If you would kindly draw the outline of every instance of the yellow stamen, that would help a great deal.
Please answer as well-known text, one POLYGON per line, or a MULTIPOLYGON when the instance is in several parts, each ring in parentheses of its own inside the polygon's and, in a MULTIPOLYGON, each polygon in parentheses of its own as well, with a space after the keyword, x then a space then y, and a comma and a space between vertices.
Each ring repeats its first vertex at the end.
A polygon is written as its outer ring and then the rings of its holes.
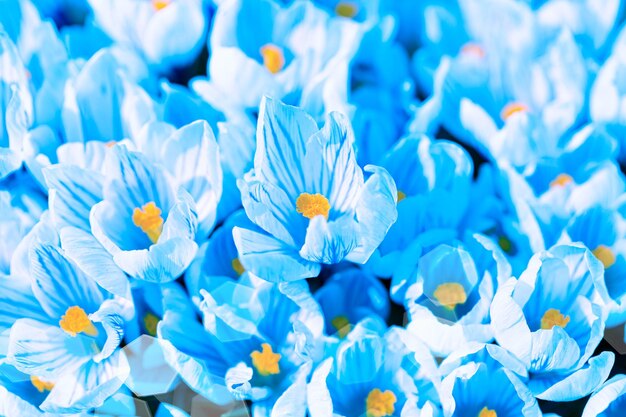
POLYGON ((352 18, 357 15, 358 11, 358 6, 356 3, 348 1, 342 1, 337 4, 335 8, 335 13, 339 16, 348 18, 352 18))
POLYGON ((77 306, 72 306, 67 309, 59 322, 59 326, 67 333, 74 338, 79 333, 84 333, 90 336, 95 336, 99 333, 83 309, 77 306))
POLYGON ((377 388, 370 391, 366 399, 366 417, 385 417, 392 416, 395 410, 394 406, 397 400, 395 394, 389 390, 384 391, 384 392, 377 388))
POLYGON ((30 379, 33 386, 41 393, 45 391, 51 391, 54 386, 54 383, 43 380, 40 378, 36 376, 30 376, 30 379))
POLYGON ((341 315, 332 319, 331 323, 336 330, 340 338, 344 338, 348 335, 352 328, 352 326, 349 320, 346 316, 341 315))
POLYGON ((478 44, 469 42, 462 46, 460 53, 463 55, 472 55, 481 58, 485 57, 486 53, 485 50, 478 44))
POLYGON ((260 52, 263 59, 263 64, 272 74, 276 74, 282 70, 285 64, 284 54, 281 48, 273 44, 267 44, 261 47, 260 52))
POLYGON ((605 269, 607 269, 616 263, 616 258, 613 252, 608 246, 602 245, 597 246, 592 252, 597 259, 601 261, 605 269))
POLYGON ((559 186, 563 187, 573 182, 573 178, 569 175, 564 173, 561 173, 550 183, 550 187, 554 187, 559 186))
POLYGON ((495 410, 487 409, 489 408, 485 407, 479 412, 478 417, 497 417, 497 414, 495 410))
POLYGON ((109 141, 105 143, 105 145, 107 148, 111 148, 117 144, 117 141, 113 140, 111 141, 109 141))
POLYGON ((148 236, 152 243, 156 243, 161 235, 164 221, 161 215, 162 211, 158 208, 154 202, 149 202, 141 208, 135 208, 132 215, 132 222, 138 227, 148 236))
POLYGON ((240 276, 245 272, 245 268, 244 267, 239 259, 240 258, 234 258, 231 262, 232 269, 240 276))
POLYGON ((169 0, 152 0, 152 5, 155 10, 158 11, 163 9, 169 5, 171 1, 169 0))
POLYGON ((501 235, 498 239, 498 243, 502 250, 506 253, 510 253, 513 247, 513 245, 511 241, 507 236, 501 235))
POLYGON ((330 208, 330 204, 327 198, 320 194, 315 194, 303 193, 296 199, 296 211, 305 217, 311 219, 317 215, 321 215, 328 219, 330 208))
POLYGON ((144 315, 143 320, 144 327, 149 335, 153 337, 157 335, 157 327, 159 320, 159 318, 154 314, 149 312, 144 315))
POLYGON ((505 121, 514 114, 528 111, 528 107, 525 104, 516 102, 514 102, 507 104, 502 110, 500 115, 502 120, 505 121))
POLYGON ((403 192, 399 190, 397 192, 397 204, 406 198, 406 194, 403 192))
POLYGON ((441 284, 435 289, 434 296, 439 303, 444 307, 451 310, 455 308, 459 304, 464 304, 467 300, 467 296, 464 288, 461 284, 454 282, 447 283, 441 284))
POLYGON ((253 351, 250 355, 253 365, 259 374, 263 376, 280 374, 279 362, 282 354, 274 353, 271 346, 267 343, 263 343, 261 346, 263 351, 253 351))
POLYGON ((548 330, 552 329, 555 325, 564 329, 570 321, 570 316, 565 316, 557 309, 548 309, 543 316, 541 320, 541 329, 548 330))

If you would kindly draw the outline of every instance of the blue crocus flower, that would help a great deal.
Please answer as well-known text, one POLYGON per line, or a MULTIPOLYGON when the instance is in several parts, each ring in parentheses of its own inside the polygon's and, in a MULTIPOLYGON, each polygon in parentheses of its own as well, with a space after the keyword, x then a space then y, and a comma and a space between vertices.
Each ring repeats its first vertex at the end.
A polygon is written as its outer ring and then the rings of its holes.
POLYGON ((314 295, 322 309, 326 320, 326 331, 332 335, 336 332, 339 337, 345 337, 352 329, 355 324, 368 317, 377 317, 386 321, 390 308, 387 290, 376 278, 367 272, 353 268, 334 273, 314 295))
POLYGON ((353 147, 354 140, 349 123, 340 114, 331 113, 322 130, 304 111, 267 98, 262 102, 257 135, 257 147, 253 170, 238 182, 244 207, 250 220, 266 232, 262 233, 242 228, 235 228, 233 233, 242 265, 253 274, 271 281, 288 281, 318 276, 322 264, 333 264, 345 260, 363 263, 370 257, 396 219, 396 187, 388 172, 381 167, 369 166, 364 170, 372 175, 365 181, 363 172, 356 162, 353 147))
POLYGON ((607 381, 590 397, 582 413, 582 417, 617 417, 622 413, 626 404, 626 375, 621 374, 615 376, 607 381))
POLYGON ((444 239, 456 233, 467 210, 470 198, 473 167, 470 157, 463 148, 449 141, 434 141, 425 136, 410 136, 403 139, 382 159, 381 164, 390 174, 396 183, 398 206, 398 220, 390 229, 386 237, 369 263, 378 276, 391 276, 398 265, 398 260, 404 250, 419 237, 429 243, 427 236, 431 236, 431 240, 437 241, 436 236, 444 234, 444 239))
POLYGON ((358 24, 349 20, 332 17, 309 2, 297 1, 284 8, 270 0, 233 0, 221 3, 215 17, 209 45, 211 52, 208 68, 209 80, 194 80, 192 87, 211 104, 222 111, 233 109, 241 111, 248 109, 256 110, 263 95, 267 94, 305 108, 317 117, 324 115, 324 105, 329 95, 336 97, 339 89, 346 93, 347 85, 347 63, 354 54, 361 34, 358 24), (343 79, 335 84, 334 77, 342 71, 343 79), (251 37, 247 31, 255 27, 255 36, 251 37), (316 36, 307 36, 313 32, 316 36))
MULTIPOLYGON (((23 318, 18 318, 12 326, 8 345, 7 362, 22 372, 29 375, 31 383, 41 392, 50 391, 40 406, 44 411, 72 413, 98 406, 121 386, 129 372, 128 363, 118 347, 123 337, 125 321, 133 314, 131 303, 105 291, 91 280, 54 245, 47 243, 36 243, 30 248, 32 293, 26 289, 17 297, 10 299, 13 306, 12 315, 24 314, 23 318)), ((3 294, 9 296, 15 291, 3 294)), ((23 277, 10 277, 17 280, 23 277)))
POLYGON ((167 71, 173 67, 186 65, 193 61, 200 51, 204 42, 208 25, 208 21, 203 0, 134 0, 130 1, 122 0, 88 0, 94 12, 95 21, 112 39, 122 45, 133 48, 144 56, 145 60, 159 68, 167 71), (184 31, 175 30, 184 26, 184 31), (171 35, 175 32, 176 36, 171 35))
POLYGON ((491 306, 491 315, 496 341, 524 363, 529 373, 529 388, 537 398, 555 401, 570 401, 586 396, 604 382, 613 364, 614 356, 612 352, 604 352, 592 358, 592 354, 603 337, 606 317, 605 301, 609 298, 603 278, 602 265, 585 246, 572 244, 559 246, 536 254, 518 280, 512 279, 500 287, 491 306))
POLYGON ((597 7, 597 3, 586 1, 568 0, 534 1, 540 4, 536 11, 537 17, 543 31, 558 31, 565 27, 572 32, 577 43, 585 55, 595 59, 601 59, 613 39, 611 35, 617 26, 623 9, 623 4, 618 0, 610 0, 604 3, 601 8, 597 7))
POLYGON ((194 303, 200 305, 200 289, 210 292, 227 282, 235 282, 246 272, 238 257, 237 249, 234 242, 232 232, 234 227, 255 228, 243 211, 240 210, 233 214, 214 232, 206 243, 201 246, 196 257, 185 274, 185 281, 187 289, 194 303))
MULTIPOLYGON (((103 200, 92 207, 90 214, 91 231, 100 244, 108 251, 117 265, 131 277, 153 282, 163 282, 170 281, 180 276, 191 262, 197 250, 197 245, 194 240, 196 232, 198 216, 192 196, 182 188, 175 191, 173 183, 162 169, 150 163, 143 155, 130 151, 122 145, 115 145, 106 156, 105 167, 106 176, 103 187, 103 200)), ((183 168, 204 168, 193 165, 183 168)))
POLYGON ((337 415, 349 417, 376 417, 422 415, 422 411, 427 415, 439 409, 439 381, 435 362, 429 351, 405 330, 394 326, 385 332, 368 319, 359 323, 355 328, 337 348, 335 354, 321 362, 314 372, 307 389, 309 414, 313 417, 331 417, 337 415))
POLYGON ((625 238, 622 226, 624 220, 621 213, 617 210, 597 205, 576 214, 570 219, 559 241, 564 243, 573 242, 581 242, 591 250, 593 254, 604 266, 604 280, 611 300, 609 304, 610 312, 607 322, 607 328, 623 323, 626 316, 626 289, 623 283, 624 272, 626 268, 626 248, 623 243, 625 238))
POLYGON ((145 124, 155 119, 155 104, 148 95, 136 82, 148 77, 146 67, 129 53, 118 49, 109 48, 100 50, 86 62, 77 75, 69 79, 65 87, 62 113, 64 138, 66 142, 97 140, 105 142, 119 141, 125 138, 134 138, 145 124))
POLYGON ((202 311, 204 316, 204 327, 194 320, 195 308, 181 300, 176 303, 166 300, 165 316, 158 326, 158 333, 163 345, 166 358, 191 388, 215 403, 224 404, 236 399, 253 399, 253 414, 261 416, 271 415, 305 416, 306 378, 311 370, 311 362, 317 357, 323 331, 323 317, 304 282, 276 284, 244 276, 239 283, 227 282, 210 292, 203 291, 202 311))
POLYGON ((514 372, 502 366, 495 361, 484 362, 472 361, 458 367, 442 380, 441 396, 445 417, 477 416, 482 417, 512 417, 516 416, 531 417, 538 417, 542 415, 537 402, 530 391, 514 372))
MULTIPOLYGON (((529 7, 520 2, 487 0, 479 2, 462 2, 461 5, 468 41, 449 54, 455 59, 439 59, 440 55, 433 59, 429 55, 439 51, 429 51, 416 55, 416 62, 427 67, 429 62, 434 62, 443 73, 444 85, 442 92, 442 122, 450 132, 482 149, 485 136, 491 136, 487 132, 503 126, 521 116, 529 117, 533 120, 536 142, 551 144, 577 122, 583 108, 587 83, 587 73, 583 57, 570 32, 565 29, 555 34, 547 34, 537 29, 537 18, 529 7), (419 58, 425 54, 428 60, 419 58)), ((434 69, 422 72, 423 85, 432 86, 437 73, 434 69)))
POLYGON ((506 281, 511 275, 511 269, 504 255, 495 242, 485 236, 477 234, 471 235, 467 234, 462 241, 453 240, 439 245, 408 262, 401 274, 405 277, 410 277, 403 282, 399 280, 393 282, 396 299, 402 300, 410 318, 407 329, 419 338, 438 356, 446 356, 471 341, 488 342, 493 339, 489 307, 499 285, 506 281))
POLYGON ((30 82, 26 70, 16 47, 4 30, 0 26, 0 150, 0 179, 21 167, 23 159, 22 150, 23 138, 19 130, 21 123, 31 125, 33 118, 32 98, 30 94, 30 82))

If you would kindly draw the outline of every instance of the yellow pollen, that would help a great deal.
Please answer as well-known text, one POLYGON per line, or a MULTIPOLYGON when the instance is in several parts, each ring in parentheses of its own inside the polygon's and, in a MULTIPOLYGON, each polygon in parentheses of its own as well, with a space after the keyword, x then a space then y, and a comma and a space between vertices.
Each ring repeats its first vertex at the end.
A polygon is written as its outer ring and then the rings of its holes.
POLYGON ((54 383, 42 380, 42 379, 36 376, 30 376, 30 379, 33 386, 41 393, 45 391, 51 391, 54 386, 54 383))
POLYGON ((398 190, 397 193, 397 204, 406 198, 406 194, 403 192, 398 190))
POLYGON ((353 2, 346 1, 342 1, 337 4, 335 8, 335 13, 339 16, 349 18, 353 18, 358 12, 358 5, 353 2))
POLYGON ((165 7, 169 6, 170 2, 170 0, 152 0, 152 4, 153 8, 157 11, 164 9, 165 7))
POLYGON ((263 351, 253 351, 250 355, 253 365, 259 374, 263 376, 275 375, 280 373, 279 362, 282 354, 274 353, 271 346, 267 343, 263 343, 261 346, 263 351))
POLYGON ((285 64, 284 54, 281 48, 273 44, 267 44, 261 47, 260 52, 263 59, 263 64, 272 74, 276 74, 282 70, 285 64))
POLYGON ((464 288, 461 284, 452 282, 441 284, 435 289, 434 296, 439 303, 444 307, 451 310, 455 308, 459 304, 464 304, 467 300, 467 296, 464 288))
POLYGON ((352 326, 349 320, 346 316, 341 315, 333 318, 331 322, 332 326, 336 329, 338 334, 340 338, 344 338, 348 335, 352 328, 352 326))
POLYGON ((84 333, 90 336, 95 336, 99 333, 83 309, 77 306, 72 306, 67 309, 59 322, 59 326, 67 333, 74 338, 79 333, 84 333))
POLYGON ((573 178, 570 175, 562 173, 563 174, 560 174, 550 183, 550 187, 554 187, 559 186, 563 187, 573 182, 573 178))
POLYGON ((525 105, 521 103, 516 102, 512 102, 512 103, 507 104, 503 109, 500 114, 502 120, 505 121, 514 114, 528 111, 528 107, 525 105))
POLYGON ((141 208, 135 208, 132 215, 132 222, 138 227, 148 236, 152 243, 156 243, 161 235, 164 221, 161 215, 162 211, 158 208, 154 202, 149 202, 141 208))
POLYGON ((234 258, 231 262, 232 269, 240 276, 241 275, 245 272, 245 269, 242 264, 239 258, 234 258))
POLYGON ((543 316, 541 320, 541 329, 548 330, 552 329, 555 325, 564 329, 570 321, 570 316, 565 316, 557 309, 548 309, 543 316))
POLYGON ((616 261, 615 255, 612 250, 608 247, 604 245, 598 245, 592 252, 596 258, 601 261, 605 269, 607 269, 613 265, 616 261))
POLYGON ((489 408, 485 407, 479 412, 478 417, 497 417, 497 414, 495 410, 487 409, 489 408))
POLYGON ((143 320, 144 327, 149 335, 153 337, 157 335, 157 327, 159 320, 159 318, 154 314, 149 312, 144 315, 143 320))
POLYGON ((485 57, 486 53, 484 49, 479 45, 478 44, 469 42, 462 46, 460 53, 464 55, 472 55, 481 58, 485 57))
POLYGON ((105 145, 107 148, 111 148, 117 144, 117 141, 113 140, 112 141, 106 142, 105 145))
POLYGON ((321 215, 328 219, 330 208, 330 204, 327 198, 320 194, 315 194, 303 193, 296 199, 296 211, 305 217, 311 219, 316 216, 321 215))
POLYGON ((389 390, 384 391, 384 392, 377 388, 370 391, 366 399, 366 417, 383 417, 392 416, 395 410, 394 406, 397 400, 395 394, 389 390))

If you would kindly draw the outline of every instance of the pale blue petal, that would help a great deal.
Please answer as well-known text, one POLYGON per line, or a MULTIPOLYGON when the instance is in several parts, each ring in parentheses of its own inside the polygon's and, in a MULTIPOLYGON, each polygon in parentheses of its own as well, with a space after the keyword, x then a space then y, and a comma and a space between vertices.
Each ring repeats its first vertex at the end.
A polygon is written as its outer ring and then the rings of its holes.
POLYGON ((262 278, 273 282, 290 281, 314 277, 318 275, 321 269, 319 264, 302 259, 297 251, 271 236, 245 229, 234 227, 233 236, 239 255, 240 260, 245 269, 262 278))

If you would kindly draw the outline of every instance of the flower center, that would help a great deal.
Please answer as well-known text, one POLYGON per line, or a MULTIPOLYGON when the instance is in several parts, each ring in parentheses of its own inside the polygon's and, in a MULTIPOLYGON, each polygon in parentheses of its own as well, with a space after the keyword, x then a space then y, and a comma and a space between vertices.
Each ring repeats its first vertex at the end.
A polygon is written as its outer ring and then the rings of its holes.
POLYGON ((143 321, 144 327, 149 335, 153 337, 157 335, 157 327, 159 320, 159 318, 154 314, 150 312, 148 312, 143 316, 143 321))
POLYGON ((231 266, 234 271, 240 276, 245 272, 245 269, 242 264, 239 258, 234 258, 231 262, 231 266))
POLYGON ((616 261, 615 255, 612 250, 608 247, 604 245, 600 245, 592 251, 596 258, 601 261, 605 269, 607 269, 613 265, 616 261))
POLYGON ((260 48, 260 52, 263 60, 263 65, 273 74, 280 72, 283 68, 285 64, 284 54, 281 48, 273 44, 266 44, 260 48))
POLYGON ((54 383, 43 380, 40 378, 36 376, 30 376, 30 379, 33 386, 41 393, 45 391, 51 391, 54 386, 54 383))
POLYGON ((512 252, 513 246, 513 245, 510 239, 506 236, 503 235, 498 238, 498 244, 504 252, 509 254, 512 252))
POLYGON ((384 391, 384 392, 377 388, 370 391, 366 399, 366 417, 382 417, 391 416, 394 412, 394 406, 397 400, 395 394, 389 390, 384 391))
POLYGON ((463 55, 472 55, 481 58, 485 57, 486 53, 484 49, 478 44, 470 42, 469 42, 462 46, 460 53, 463 55))
POLYGON ((335 9, 335 13, 339 16, 349 18, 353 18, 358 12, 358 6, 354 2, 346 1, 341 1, 336 5, 335 9))
POLYGON ((301 193, 296 201, 296 211, 305 217, 311 219, 316 216, 321 215, 328 219, 330 208, 330 204, 327 198, 320 194, 301 193))
POLYGON ((279 362, 281 355, 273 352, 271 345, 264 343, 261 346, 263 351, 253 351, 250 355, 253 365, 259 374, 263 376, 280 374, 279 362))
POLYGON ((454 282, 447 283, 441 284, 435 289, 434 296, 439 303, 444 307, 451 310, 455 308, 459 304, 464 304, 467 300, 467 296, 464 288, 461 284, 454 282))
POLYGON ((72 306, 67 309, 59 322, 59 326, 67 333, 74 338, 79 333, 84 333, 90 336, 95 336, 99 333, 83 309, 77 306, 72 306))
POLYGON ((406 194, 403 192, 399 190, 397 192, 397 204, 406 198, 406 194))
POLYGON ((343 315, 334 317, 331 322, 332 326, 336 329, 338 334, 340 338, 345 338, 351 330, 352 326, 348 318, 343 315))
POLYGON ((549 330, 556 326, 563 328, 565 328, 570 321, 570 317, 564 315, 557 309, 548 309, 543 316, 541 320, 541 329, 549 330))
POLYGON ((169 0, 152 0, 152 5, 155 10, 158 11, 163 9, 169 5, 171 1, 169 0))
POLYGON ((502 109, 502 110, 500 114, 501 120, 505 121, 514 114, 528 111, 528 107, 525 104, 517 102, 513 102, 508 104, 502 109))
POLYGON ((564 173, 561 173, 550 183, 550 187, 554 187, 559 186, 563 187, 573 182, 573 178, 569 175, 564 173))
POLYGON ((489 408, 485 407, 479 412, 478 417, 497 417, 497 414, 495 410, 487 409, 489 408))
POLYGON ((149 202, 141 208, 135 208, 132 215, 132 222, 138 227, 148 236, 152 243, 156 243, 161 235, 164 221, 161 216, 162 210, 158 208, 154 202, 149 202))

